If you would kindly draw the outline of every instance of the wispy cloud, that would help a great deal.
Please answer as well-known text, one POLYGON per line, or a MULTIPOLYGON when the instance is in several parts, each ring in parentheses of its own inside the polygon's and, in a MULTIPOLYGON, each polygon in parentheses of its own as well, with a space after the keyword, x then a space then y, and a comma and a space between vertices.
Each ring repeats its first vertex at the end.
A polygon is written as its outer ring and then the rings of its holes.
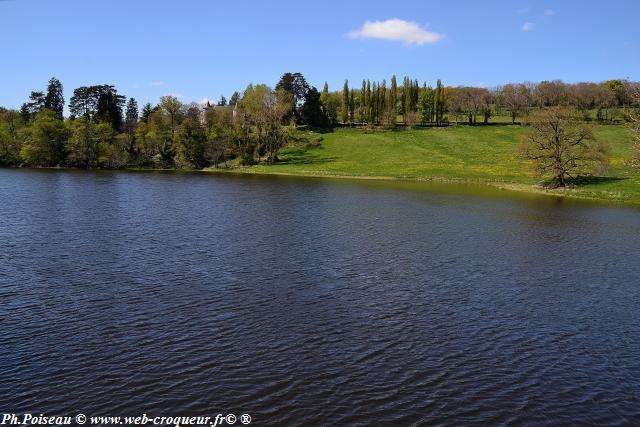
POLYGON ((526 14, 531 12, 532 11, 531 7, 525 7, 527 8, 522 8, 517 11, 520 14, 526 14))
POLYGON ((416 45, 435 44, 444 38, 444 35, 435 32, 429 31, 419 25, 418 23, 395 18, 383 21, 366 21, 361 28, 352 31, 346 34, 347 38, 358 39, 378 39, 394 41, 399 41, 406 45, 416 45))
POLYGON ((533 30, 535 26, 535 24, 531 22, 525 22, 521 29, 525 32, 528 32, 533 30))
POLYGON ((554 10, 550 9, 545 9, 543 13, 545 17, 546 16, 551 16, 555 14, 554 10))
POLYGON ((159 87, 164 85, 165 83, 162 81, 153 81, 149 83, 151 85, 149 86, 159 87))

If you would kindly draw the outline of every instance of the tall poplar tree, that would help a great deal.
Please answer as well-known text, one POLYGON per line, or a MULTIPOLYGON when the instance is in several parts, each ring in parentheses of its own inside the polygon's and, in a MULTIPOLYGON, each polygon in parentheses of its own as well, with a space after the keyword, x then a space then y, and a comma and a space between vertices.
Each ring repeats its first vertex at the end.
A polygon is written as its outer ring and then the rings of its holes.
POLYGON ((362 87, 359 96, 359 101, 358 122, 362 124, 365 120, 366 114, 366 98, 365 100, 366 92, 366 80, 363 79, 362 83, 362 87))
POLYGON ((434 108, 435 120, 438 125, 442 124, 444 115, 445 100, 444 91, 440 78, 437 81, 434 98, 434 108))
POLYGON ((421 121, 423 125, 428 123, 433 122, 433 115, 434 99, 433 95, 434 93, 432 88, 428 86, 425 81, 423 88, 420 100, 421 121))
POLYGON ((349 91, 348 80, 345 80, 343 88, 342 99, 342 108, 341 115, 342 123, 345 124, 349 121, 350 115, 350 106, 349 91))
POLYGON ((348 102, 349 110, 349 122, 352 123, 354 122, 355 112, 355 90, 351 89, 349 97, 349 104, 348 102))
POLYGON ((391 79, 390 96, 390 103, 394 113, 395 114, 397 115, 397 107, 398 97, 397 84, 397 80, 395 75, 393 75, 391 79))
POLYGON ((365 107, 366 115, 365 115, 367 122, 371 122, 371 84, 369 80, 367 80, 366 90, 365 103, 365 107))

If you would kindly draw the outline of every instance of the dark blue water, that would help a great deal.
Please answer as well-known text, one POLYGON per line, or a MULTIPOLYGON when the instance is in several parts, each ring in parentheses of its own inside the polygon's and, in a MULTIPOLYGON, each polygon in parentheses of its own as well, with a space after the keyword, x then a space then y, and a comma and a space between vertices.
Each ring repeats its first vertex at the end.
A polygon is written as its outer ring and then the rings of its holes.
POLYGON ((640 211, 552 199, 449 193, 428 186, 189 174, 0 170, 0 412, 105 415, 173 415, 250 414, 257 425, 640 425, 640 211))

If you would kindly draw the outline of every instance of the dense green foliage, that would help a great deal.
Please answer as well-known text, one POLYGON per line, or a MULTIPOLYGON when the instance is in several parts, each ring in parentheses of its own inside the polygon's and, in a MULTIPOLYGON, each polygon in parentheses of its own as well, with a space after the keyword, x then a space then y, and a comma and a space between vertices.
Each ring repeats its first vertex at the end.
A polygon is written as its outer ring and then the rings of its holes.
MULTIPOLYGON (((561 189, 541 189, 536 184, 544 182, 533 173, 535 167, 530 161, 515 155, 522 139, 530 131, 528 127, 506 124, 495 126, 459 126, 379 131, 366 133, 358 129, 341 128, 334 132, 318 135, 306 134, 309 140, 321 135, 323 141, 318 147, 308 148, 304 145, 293 145, 282 150, 279 162, 273 165, 258 165, 247 168, 230 169, 235 172, 252 173, 287 174, 305 176, 375 178, 481 183, 521 191, 543 191, 547 193, 586 198, 620 201, 640 204, 640 171, 633 169, 628 163, 633 144, 629 129, 621 125, 598 125, 593 128, 593 137, 609 146, 609 171, 605 177, 586 177, 574 183, 581 184, 561 189)), ((498 117, 497 119, 510 122, 510 117, 498 117)))
MULTIPOLYGON (((358 88, 351 87, 346 80, 341 90, 331 92, 326 82, 320 92, 299 73, 284 73, 273 89, 265 85, 249 85, 242 93, 234 92, 228 101, 223 95, 215 105, 184 104, 174 96, 162 96, 157 105, 146 103, 140 111, 137 101, 120 94, 112 84, 76 87, 69 101, 69 117, 63 118, 64 100, 63 85, 53 77, 44 91, 33 91, 19 111, 0 108, 0 165, 41 167, 62 166, 88 168, 188 168, 252 166, 249 170, 303 174, 459 179, 521 184, 538 182, 531 170, 536 169, 543 179, 584 184, 584 176, 596 169, 583 167, 586 154, 593 155, 589 160, 605 161, 605 151, 573 150, 580 164, 561 176, 553 173, 553 167, 529 156, 527 161, 517 157, 516 143, 535 130, 535 117, 554 109, 572 110, 569 129, 587 123, 594 124, 595 144, 612 142, 601 140, 602 134, 615 141, 610 154, 610 180, 597 182, 598 188, 625 187, 637 181, 632 166, 640 166, 640 141, 635 156, 632 149, 632 135, 623 124, 638 130, 638 83, 617 80, 597 83, 566 84, 559 81, 548 81, 535 84, 508 84, 495 89, 472 87, 447 87, 439 80, 432 86, 404 76, 400 85, 395 75, 388 82, 364 80, 358 88), (324 140, 321 145, 313 132, 310 139, 304 136, 307 130, 322 131, 324 140), (617 183, 621 173, 626 174, 624 183, 617 183), (409 131, 417 126, 431 129, 409 131), (340 127, 358 128, 345 131, 340 127), (470 126, 450 126, 462 123, 470 126)), ((563 162, 568 158, 555 156, 563 162)))

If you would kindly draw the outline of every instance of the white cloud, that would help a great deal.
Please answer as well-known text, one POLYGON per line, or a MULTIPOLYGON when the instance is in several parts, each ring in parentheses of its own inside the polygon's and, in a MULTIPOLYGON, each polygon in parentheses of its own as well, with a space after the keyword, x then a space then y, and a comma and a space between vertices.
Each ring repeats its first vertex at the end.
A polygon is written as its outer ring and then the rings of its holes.
POLYGON ((546 16, 551 16, 555 14, 555 12, 551 9, 545 9, 543 13, 545 17, 546 16))
POLYGON ((520 9, 518 11, 519 14, 526 14, 531 12, 533 10, 529 7, 524 8, 520 9))
POLYGON ((535 25, 534 23, 530 22, 526 22, 522 27, 522 31, 528 32, 533 30, 535 25))
POLYGON ((151 87, 152 86, 157 87, 165 85, 163 81, 153 81, 149 83, 151 87))
POLYGON ((347 37, 354 39, 367 39, 369 38, 395 41, 400 41, 406 45, 417 44, 415 45, 434 44, 443 39, 444 35, 434 32, 428 31, 415 22, 395 18, 383 21, 366 21, 361 28, 352 31, 346 34, 347 37))

